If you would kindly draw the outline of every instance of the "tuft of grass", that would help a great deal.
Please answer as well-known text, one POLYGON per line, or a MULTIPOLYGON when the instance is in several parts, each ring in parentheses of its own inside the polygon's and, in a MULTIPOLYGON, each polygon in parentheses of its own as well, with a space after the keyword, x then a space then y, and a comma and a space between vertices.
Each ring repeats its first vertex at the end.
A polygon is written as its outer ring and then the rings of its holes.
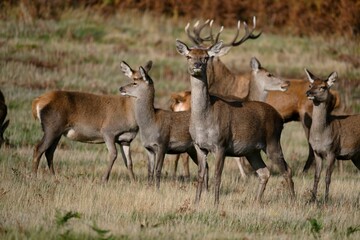
POLYGON ((323 228, 322 224, 315 218, 310 218, 306 220, 310 223, 310 230, 314 237, 316 238, 320 238, 321 236, 321 231, 323 228))
POLYGON ((360 231, 360 225, 359 225, 355 227, 353 227, 351 226, 347 228, 346 235, 348 237, 358 231, 360 231))
POLYGON ((82 218, 81 217, 80 213, 71 211, 69 211, 64 214, 62 214, 58 209, 56 212, 55 219, 57 226, 63 226, 68 223, 69 220, 74 218, 78 219, 82 218))

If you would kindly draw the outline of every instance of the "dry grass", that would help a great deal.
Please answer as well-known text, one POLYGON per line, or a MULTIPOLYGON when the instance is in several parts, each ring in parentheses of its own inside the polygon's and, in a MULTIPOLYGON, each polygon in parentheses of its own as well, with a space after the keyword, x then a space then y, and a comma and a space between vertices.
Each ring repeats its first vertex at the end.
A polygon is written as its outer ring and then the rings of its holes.
MULTIPOLYGON (((270 180, 261 205, 253 204, 258 180, 252 177, 245 181, 240 178, 235 162, 230 159, 226 161, 221 189, 220 206, 214 210, 214 191, 204 194, 198 207, 194 205, 197 166, 191 164, 191 182, 174 181, 171 177, 172 158, 167 156, 160 190, 147 186, 146 156, 137 138, 132 146, 133 158, 137 181, 132 184, 120 157, 116 162, 108 184, 101 184, 99 180, 106 168, 106 150, 104 145, 93 145, 77 143, 63 139, 54 160, 57 175, 54 179, 49 174, 44 159, 42 159, 38 179, 30 176, 33 145, 42 137, 39 123, 31 119, 31 100, 38 95, 52 89, 66 89, 117 94, 117 88, 128 81, 121 73, 119 64, 122 59, 134 67, 153 59, 155 67, 151 72, 157 90, 156 105, 167 109, 171 92, 188 89, 189 85, 184 60, 175 53, 175 38, 186 40, 183 30, 184 22, 174 23, 163 17, 155 18, 147 14, 130 13, 106 18, 85 11, 64 13, 58 22, 39 20, 30 25, 12 20, 0 21, 0 83, 9 107, 10 126, 5 135, 12 146, 1 149, 0 162, 0 239, 77 239, 81 238, 98 239, 266 239, 342 238, 359 239, 360 197, 359 173, 350 162, 346 162, 344 173, 334 172, 329 203, 323 203, 324 183, 320 183, 319 200, 318 204, 307 204, 314 174, 300 174, 308 151, 303 131, 298 123, 287 124, 282 137, 285 158, 294 171, 294 177, 297 200, 291 201, 279 175, 275 171, 270 180)), ((223 60, 233 71, 248 71, 248 62, 251 56, 257 56, 265 66, 282 76, 303 76, 302 69, 306 66, 323 77, 335 70, 342 76, 342 80, 353 87, 345 91, 339 87, 342 95, 347 94, 349 106, 356 112, 358 104, 351 94, 357 91, 359 70, 327 50, 336 45, 338 53, 358 56, 359 50, 356 41, 343 45, 345 39, 333 39, 326 41, 321 37, 303 38, 272 35, 265 33, 261 38, 231 51, 223 60)), ((230 39, 231 31, 224 33, 224 37, 230 39)), ((213 176, 213 158, 209 162, 213 176)))

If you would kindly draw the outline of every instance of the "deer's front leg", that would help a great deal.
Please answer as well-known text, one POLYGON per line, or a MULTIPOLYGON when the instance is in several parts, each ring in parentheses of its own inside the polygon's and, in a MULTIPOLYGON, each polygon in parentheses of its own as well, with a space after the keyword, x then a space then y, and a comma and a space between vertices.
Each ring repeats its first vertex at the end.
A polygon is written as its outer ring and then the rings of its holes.
POLYGON ((165 150, 161 148, 157 150, 155 155, 156 163, 155 171, 156 171, 155 175, 156 179, 156 186, 159 190, 160 186, 160 184, 161 172, 165 155, 165 150))
POLYGON ((148 149, 146 149, 146 151, 148 155, 148 184, 149 186, 153 184, 154 167, 155 165, 155 154, 152 150, 148 149))
POLYGON ((218 149, 215 153, 215 159, 216 163, 215 170, 215 205, 218 205, 219 203, 219 196, 220 192, 221 178, 224 165, 225 156, 225 152, 224 149, 218 149))
POLYGON ((195 143, 196 154, 197 152, 198 168, 198 178, 197 189, 196 193, 195 204, 198 204, 200 200, 202 191, 202 187, 204 183, 204 178, 206 171, 207 160, 207 156, 208 152, 202 149, 197 145, 195 143))
POLYGON ((331 181, 331 176, 335 166, 335 162, 336 158, 335 158, 334 154, 328 154, 327 158, 328 165, 326 173, 326 177, 325 181, 326 183, 325 198, 325 202, 328 201, 329 193, 329 188, 331 181))
POLYGON ((315 168, 314 183, 312 192, 312 196, 310 200, 312 202, 314 202, 316 199, 318 184, 319 182, 322 169, 322 159, 316 152, 315 154, 315 162, 316 164, 315 168))

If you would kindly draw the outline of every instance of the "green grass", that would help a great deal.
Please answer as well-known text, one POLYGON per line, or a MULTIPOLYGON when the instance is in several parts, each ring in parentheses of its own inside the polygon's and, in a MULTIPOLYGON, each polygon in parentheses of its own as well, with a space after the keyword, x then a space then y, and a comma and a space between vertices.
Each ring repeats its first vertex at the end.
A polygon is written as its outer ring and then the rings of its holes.
MULTIPOLYGON (((359 172, 350 162, 346 162, 344 173, 335 170, 331 187, 329 203, 324 204, 324 173, 319 189, 319 203, 307 205, 314 173, 301 174, 307 155, 307 145, 300 123, 287 123, 282 136, 282 143, 286 160, 294 171, 294 177, 297 199, 292 203, 283 185, 281 176, 274 171, 270 179, 261 205, 253 204, 258 180, 252 176, 247 180, 240 179, 236 163, 229 158, 226 162, 222 182, 219 208, 215 210, 213 205, 214 197, 213 191, 204 194, 198 207, 194 203, 197 167, 191 163, 191 182, 173 181, 171 176, 172 166, 172 157, 166 157, 160 191, 147 186, 147 170, 146 155, 137 137, 131 147, 137 181, 132 184, 120 156, 115 164, 108 184, 101 184, 100 179, 106 168, 107 151, 104 145, 83 144, 63 139, 55 154, 54 159, 56 178, 49 176, 45 159, 41 161, 38 178, 31 177, 32 150, 42 135, 40 123, 31 117, 31 100, 48 90, 59 89, 86 91, 97 93, 118 94, 118 87, 130 81, 120 72, 120 63, 123 59, 135 68, 151 59, 155 63, 150 73, 156 85, 156 106, 168 109, 171 92, 189 89, 185 60, 175 51, 175 39, 188 40, 183 30, 186 22, 174 22, 164 17, 131 12, 105 18, 87 11, 71 11, 63 14, 59 21, 35 20, 32 26, 10 19, 0 21, 0 84, 9 108, 10 125, 5 134, 11 146, 0 150, 0 239, 177 239, 296 239, 313 238, 336 239, 342 238, 355 239, 360 238, 359 223, 360 197, 359 172)), ((223 60, 234 72, 249 71, 249 59, 255 55, 266 67, 278 75, 300 78, 304 77, 303 68, 307 67, 320 76, 326 76, 333 71, 338 71, 340 78, 337 88, 350 109, 359 114, 359 94, 359 69, 338 57, 343 53, 356 57, 360 56, 357 42, 337 38, 325 39, 318 37, 304 38, 268 34, 264 32, 260 38, 233 49, 223 60)), ((231 40, 233 31, 229 29, 223 34, 226 40, 231 40)), ((214 165, 212 156, 209 160, 212 177, 214 165)))

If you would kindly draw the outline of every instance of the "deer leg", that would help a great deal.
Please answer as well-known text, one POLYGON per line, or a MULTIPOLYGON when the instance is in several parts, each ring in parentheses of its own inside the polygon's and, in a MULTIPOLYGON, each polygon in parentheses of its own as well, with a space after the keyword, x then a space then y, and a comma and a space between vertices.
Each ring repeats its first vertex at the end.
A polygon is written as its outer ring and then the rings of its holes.
POLYGON ((207 161, 207 156, 208 152, 200 148, 199 146, 195 145, 196 153, 197 153, 198 167, 198 180, 197 189, 196 193, 195 204, 198 204, 200 200, 202 191, 202 187, 204 183, 204 177, 206 173, 207 161))
POLYGON ((342 174, 343 174, 344 171, 343 162, 342 160, 338 161, 337 161, 339 169, 339 173, 342 174))
POLYGON ((128 144, 119 144, 120 146, 120 152, 127 168, 128 170, 132 181, 135 181, 135 176, 133 170, 133 165, 131 155, 130 149, 130 145, 128 144))
POLYGON ((325 202, 329 201, 328 200, 329 194, 329 189, 331 181, 331 176, 335 166, 335 160, 336 160, 334 155, 332 154, 327 156, 328 167, 327 167, 325 183, 326 183, 325 196, 325 202))
POLYGON ((150 187, 153 183, 154 170, 155 162, 155 154, 152 150, 148 149, 146 149, 146 151, 148 155, 148 184, 150 187))
POLYGON ((304 166, 303 171, 305 173, 309 170, 313 163, 315 158, 314 152, 310 143, 309 142, 309 136, 310 128, 312 120, 310 116, 309 115, 305 113, 305 115, 304 116, 300 116, 300 121, 302 124, 304 130, 308 145, 308 157, 304 166))
POLYGON ((220 188, 221 182, 221 178, 224 165, 225 157, 224 149, 217 149, 219 150, 215 152, 216 167, 215 165, 215 205, 218 205, 219 203, 220 188))
POLYGON ((160 184, 161 172, 164 160, 165 154, 165 153, 164 149, 158 149, 157 153, 156 154, 156 164, 155 168, 156 174, 155 172, 156 182, 156 186, 159 190, 160 186, 160 184))
POLYGON ((104 136, 105 143, 108 150, 108 166, 106 171, 102 178, 102 182, 107 182, 109 179, 112 168, 117 157, 117 150, 115 142, 115 137, 113 136, 108 135, 104 136))
POLYGON ((286 162, 284 158, 280 142, 276 141, 278 142, 272 141, 274 142, 269 142, 267 146, 266 152, 268 156, 278 167, 286 182, 288 188, 290 192, 290 196, 295 199, 294 183, 292 179, 292 171, 291 169, 286 162))
POLYGON ((243 157, 236 157, 235 160, 239 169, 241 177, 244 179, 248 178, 247 177, 247 173, 246 175, 244 168, 244 164, 245 158, 243 157))
POLYGON ((259 202, 261 201, 262 197, 266 187, 267 182, 270 177, 270 172, 268 168, 266 166, 260 155, 260 151, 258 151, 251 154, 247 155, 246 156, 246 157, 251 165, 258 175, 260 181, 256 198, 256 201, 259 202))
POLYGON ((58 144, 61 137, 61 136, 57 138, 56 138, 51 145, 45 152, 45 154, 47 161, 50 172, 52 175, 56 175, 55 174, 53 163, 53 159, 54 153, 56 149, 58 144))
POLYGON ((312 197, 310 201, 313 202, 316 200, 317 191, 318 185, 319 182, 322 169, 322 159, 319 155, 315 153, 315 161, 316 165, 315 170, 314 183, 312 193, 312 197))
POLYGON ((33 173, 36 177, 41 157, 45 151, 46 151, 51 147, 55 140, 56 139, 61 137, 61 134, 57 134, 54 132, 52 132, 44 130, 44 134, 42 138, 39 143, 35 146, 33 154, 33 163, 32 167, 33 173))
MULTIPOLYGON (((187 151, 188 157, 190 156, 194 163, 199 167, 198 157, 197 152, 195 148, 191 148, 187 151)), ((207 162, 205 164, 205 172, 203 184, 207 192, 208 191, 209 191, 208 183, 209 181, 209 176, 208 172, 209 170, 207 162)))
POLYGON ((315 158, 313 149, 312 148, 310 143, 308 141, 308 156, 307 160, 303 169, 304 174, 305 173, 309 170, 313 163, 315 158))
POLYGON ((189 180, 190 178, 189 162, 189 155, 187 154, 182 154, 182 160, 184 175, 185 179, 189 180))
POLYGON ((175 157, 173 172, 173 179, 176 179, 177 173, 178 162, 180 158, 180 155, 182 154, 176 154, 175 157))

